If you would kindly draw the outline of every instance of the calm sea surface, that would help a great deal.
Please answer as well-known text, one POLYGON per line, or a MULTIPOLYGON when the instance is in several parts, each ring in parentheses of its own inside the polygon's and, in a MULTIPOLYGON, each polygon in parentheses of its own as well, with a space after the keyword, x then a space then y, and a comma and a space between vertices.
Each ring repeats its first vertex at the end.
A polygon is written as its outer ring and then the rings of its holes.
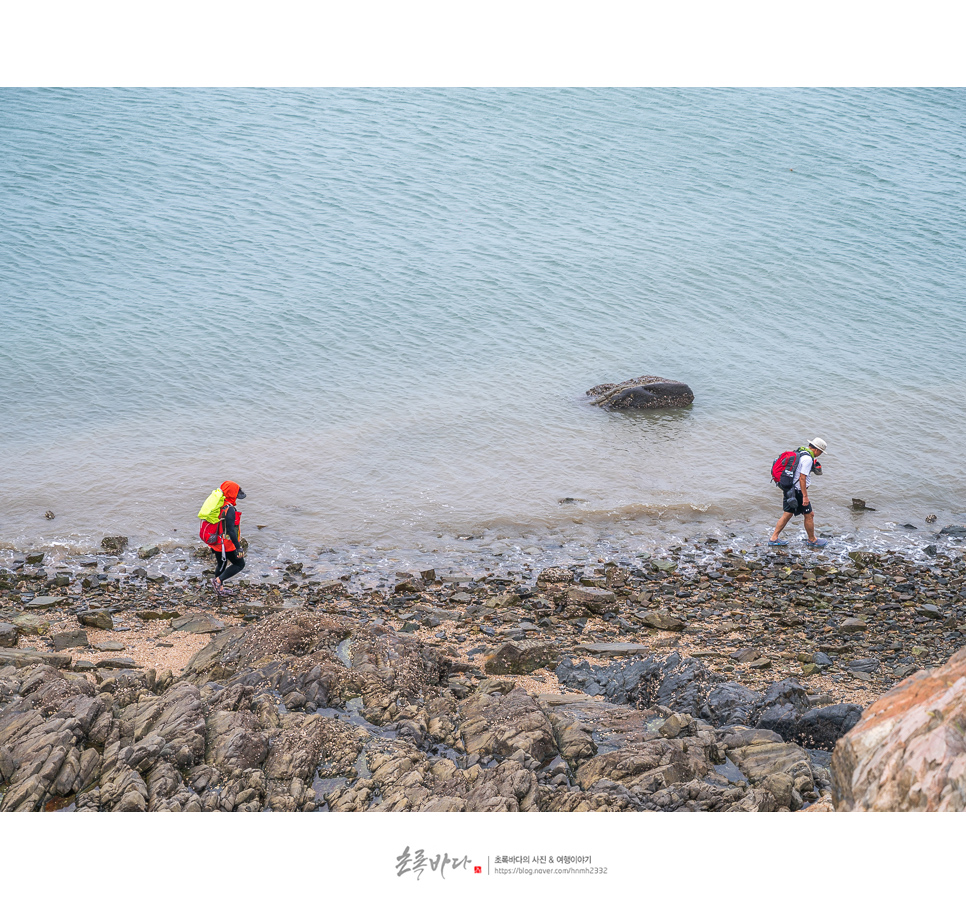
POLYGON ((508 564, 644 551, 689 537, 750 546, 768 536, 781 502, 766 473, 776 454, 819 434, 830 443, 823 476, 812 489, 819 527, 837 546, 892 545, 918 550, 944 524, 966 523, 963 455, 966 444, 966 93, 960 90, 1 90, 0 99, 0 547, 92 550, 106 533, 127 533, 132 541, 193 546, 200 502, 225 477, 239 480, 250 497, 241 505, 255 557, 401 562, 444 554, 500 553, 508 564), (590 386, 654 373, 688 382, 697 396, 691 409, 633 417, 604 413, 581 398, 590 386), (876 512, 854 515, 851 498, 863 497, 876 512))

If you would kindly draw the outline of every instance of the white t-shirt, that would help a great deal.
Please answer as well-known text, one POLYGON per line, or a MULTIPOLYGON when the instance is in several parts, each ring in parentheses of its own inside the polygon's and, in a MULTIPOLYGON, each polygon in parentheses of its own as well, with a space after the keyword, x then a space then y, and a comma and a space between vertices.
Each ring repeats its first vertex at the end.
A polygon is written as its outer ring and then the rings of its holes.
POLYGON ((806 490, 810 488, 811 484, 811 473, 813 466, 813 458, 810 453, 805 452, 800 458, 796 467, 794 475, 794 487, 800 491, 800 476, 805 473, 806 479, 806 490))

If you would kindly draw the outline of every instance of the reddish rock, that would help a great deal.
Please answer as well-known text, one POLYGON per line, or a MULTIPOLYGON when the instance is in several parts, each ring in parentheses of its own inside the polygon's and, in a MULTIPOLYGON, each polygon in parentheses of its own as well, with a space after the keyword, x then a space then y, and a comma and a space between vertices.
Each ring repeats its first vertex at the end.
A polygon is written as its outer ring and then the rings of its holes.
POLYGON ((914 674, 870 706, 859 722, 836 746, 831 762, 833 800, 838 811, 966 811, 966 742, 962 727, 966 722, 966 651, 964 647, 941 666, 914 674))

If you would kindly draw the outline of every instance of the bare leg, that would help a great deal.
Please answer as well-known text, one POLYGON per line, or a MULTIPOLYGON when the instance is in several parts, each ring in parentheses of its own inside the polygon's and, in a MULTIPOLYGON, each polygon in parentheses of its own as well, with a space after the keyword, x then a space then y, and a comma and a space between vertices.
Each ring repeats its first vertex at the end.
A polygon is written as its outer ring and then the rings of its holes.
POLYGON ((771 540, 777 540, 782 531, 794 515, 790 512, 786 512, 779 518, 774 531, 771 540))
POLYGON ((810 542, 815 542, 814 519, 814 513, 808 513, 803 515, 804 519, 804 526, 810 542))

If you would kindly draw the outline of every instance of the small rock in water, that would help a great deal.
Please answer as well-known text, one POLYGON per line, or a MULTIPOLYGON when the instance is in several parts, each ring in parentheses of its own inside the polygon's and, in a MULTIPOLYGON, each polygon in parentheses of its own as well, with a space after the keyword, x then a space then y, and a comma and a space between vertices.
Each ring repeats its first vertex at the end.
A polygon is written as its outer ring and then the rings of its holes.
POLYGON ((27 565, 39 565, 43 562, 45 554, 43 552, 37 553, 27 554, 25 560, 27 565))
POLYGON ((124 536, 107 536, 102 539, 101 547, 106 553, 121 554, 128 544, 128 538, 124 536))
POLYGON ((137 552, 140 559, 147 559, 159 554, 161 551, 157 545, 147 545, 139 548, 137 552))
POLYGON ((853 510, 862 511, 875 511, 876 509, 868 506, 864 500, 857 498, 852 498, 852 506, 853 510))
POLYGON ((925 518, 925 522, 930 524, 936 522, 937 518, 936 514, 930 514, 925 518))
POLYGON ((55 513, 51 510, 47 510, 45 513, 45 518, 49 520, 53 520, 55 517, 55 513))

